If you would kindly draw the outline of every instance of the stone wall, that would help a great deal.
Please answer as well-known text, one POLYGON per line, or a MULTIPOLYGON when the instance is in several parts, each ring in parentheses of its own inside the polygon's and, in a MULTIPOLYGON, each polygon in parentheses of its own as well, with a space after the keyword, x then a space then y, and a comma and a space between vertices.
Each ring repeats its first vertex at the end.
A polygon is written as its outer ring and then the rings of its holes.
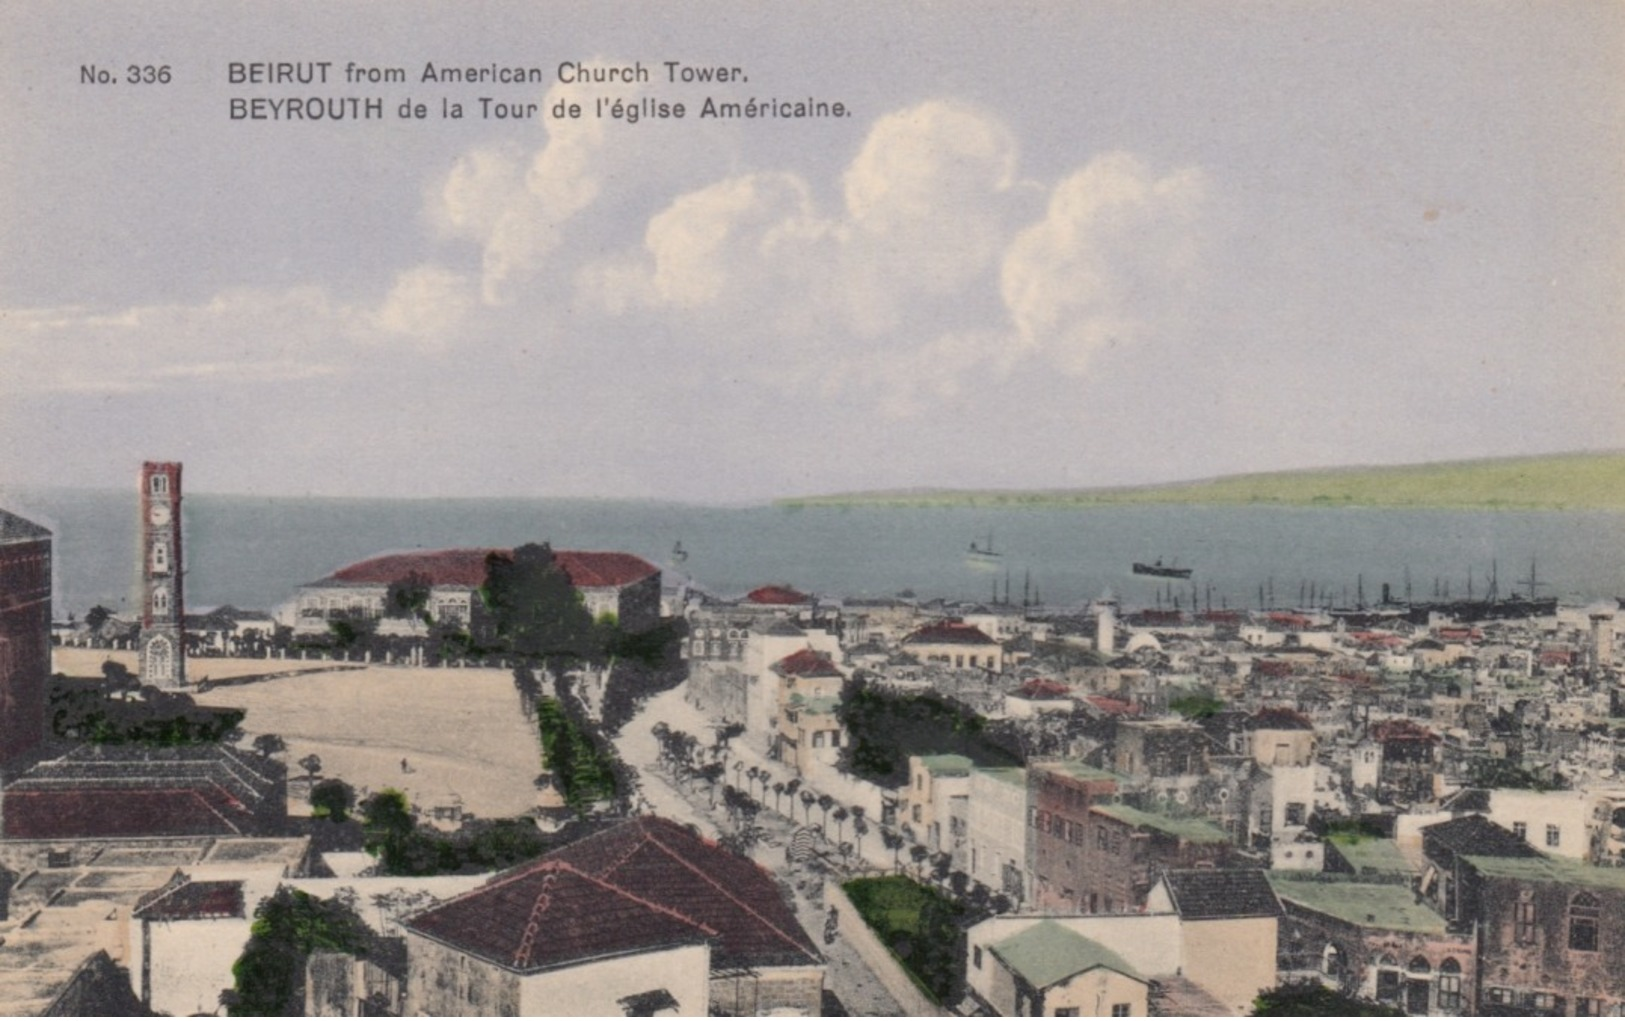
POLYGON ((863 920, 862 916, 834 880, 827 880, 824 889, 824 903, 838 911, 840 932, 881 982, 886 991, 897 1003, 903 1016, 943 1016, 947 1009, 929 998, 915 983, 895 957, 863 920))

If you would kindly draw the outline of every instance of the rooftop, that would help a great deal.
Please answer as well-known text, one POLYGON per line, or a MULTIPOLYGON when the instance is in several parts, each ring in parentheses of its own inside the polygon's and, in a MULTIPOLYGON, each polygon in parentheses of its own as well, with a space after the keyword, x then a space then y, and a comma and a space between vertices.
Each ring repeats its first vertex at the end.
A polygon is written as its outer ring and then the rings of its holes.
POLYGON ((1428 842, 1437 842, 1457 855, 1469 855, 1520 858, 1539 857, 1539 853, 1520 837, 1480 815, 1468 815, 1444 822, 1423 827, 1421 831, 1425 847, 1428 842))
POLYGON ((1093 805, 1090 811, 1100 813, 1133 826, 1153 829, 1192 843, 1228 843, 1228 836, 1211 822, 1196 818, 1179 818, 1146 811, 1121 804, 1093 805))
MULTIPOLYGON (((477 588, 485 585, 487 557, 493 554, 504 557, 512 556, 512 549, 494 548, 456 548, 431 551, 414 551, 379 555, 341 568, 315 584, 319 586, 341 584, 386 586, 415 573, 429 578, 432 585, 477 588)), ((553 550, 555 561, 577 588, 588 588, 628 585, 658 573, 658 568, 638 556, 617 552, 553 550)))
POLYGON ((950 754, 920 756, 921 766, 936 776, 968 776, 974 765, 974 761, 964 755, 950 754))
POLYGON ((1113 951, 1051 920, 1045 920, 988 948, 1013 971, 1041 991, 1075 976, 1098 967, 1104 967, 1141 981, 1145 979, 1113 951))
POLYGON ((51 537, 51 531, 10 512, 0 510, 0 543, 24 542, 51 537))
POLYGON ((1380 875, 1410 875, 1416 870, 1393 839, 1356 834, 1333 834, 1326 839, 1349 864, 1357 875, 1375 874, 1380 875))
POLYGON ((980 629, 974 626, 955 621, 939 621, 920 628, 904 639, 904 644, 947 644, 970 645, 998 645, 995 641, 980 629))
POLYGON ((1401 932, 1443 934, 1447 928, 1445 920, 1406 886, 1325 878, 1325 874, 1313 877, 1295 873, 1270 873, 1269 880, 1280 900, 1355 925, 1401 932))
POLYGON ((1166 871, 1164 877, 1176 911, 1183 920, 1194 920, 1278 916, 1282 911, 1266 874, 1262 869, 1192 869, 1166 871))
POLYGON ((1550 883, 1597 888, 1625 890, 1625 869, 1598 867, 1570 859, 1537 855, 1533 857, 1478 856, 1469 854, 1465 858, 1478 872, 1487 877, 1510 878, 1540 883, 1550 883))

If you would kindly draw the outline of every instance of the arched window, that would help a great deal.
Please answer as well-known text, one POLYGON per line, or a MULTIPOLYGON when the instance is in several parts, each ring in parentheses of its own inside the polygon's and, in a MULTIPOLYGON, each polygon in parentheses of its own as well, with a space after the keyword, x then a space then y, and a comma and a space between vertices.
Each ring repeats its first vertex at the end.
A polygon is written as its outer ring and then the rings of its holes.
POLYGON ((168 490, 168 479, 166 475, 160 474, 154 474, 150 479, 150 489, 153 494, 160 495, 167 494, 168 490))
POLYGON ((1462 1007, 1461 996, 1461 965, 1453 958, 1447 958, 1440 964, 1438 987, 1438 1007, 1442 1010, 1458 1010, 1462 1007))
POLYGON ((1376 975, 1376 998, 1382 1003, 1397 1003, 1400 996, 1401 978, 1397 958, 1385 953, 1379 960, 1376 975))
POLYGON ((1329 977, 1340 977, 1344 968, 1344 956, 1340 948, 1335 943, 1328 943, 1323 950, 1321 966, 1323 974, 1329 977))
POLYGON ((1429 974, 1432 970, 1431 963, 1424 957, 1419 955, 1412 958, 1407 967, 1407 971, 1413 974, 1429 974))
POLYGON ((1569 912, 1569 946, 1571 950, 1588 951, 1596 951, 1598 947, 1598 926, 1601 905, 1597 898, 1586 892, 1580 892, 1570 901, 1569 912))
POLYGON ((151 604, 153 614, 164 615, 169 614, 169 596, 166 588, 157 587, 153 589, 151 604))

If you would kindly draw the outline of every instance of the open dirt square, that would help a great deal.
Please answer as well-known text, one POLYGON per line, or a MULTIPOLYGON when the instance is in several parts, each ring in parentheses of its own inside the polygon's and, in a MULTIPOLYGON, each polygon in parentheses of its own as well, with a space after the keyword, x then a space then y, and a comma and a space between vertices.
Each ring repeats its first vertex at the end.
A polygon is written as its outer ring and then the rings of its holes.
MULTIPOLYGON (((286 743, 290 776, 302 775, 298 761, 313 752, 322 760, 322 776, 341 778, 357 789, 358 796, 387 787, 403 790, 420 810, 457 803, 465 812, 488 818, 522 815, 537 805, 534 779, 543 767, 537 730, 523 715, 510 671, 493 669, 439 669, 369 666, 284 677, 218 688, 197 697, 199 704, 246 709, 243 728, 249 735, 278 734, 286 743)), ((289 660, 207 658, 188 661, 188 677, 194 682, 206 676, 214 680, 315 667, 318 663, 289 660)), ((102 662, 111 657, 134 669, 134 654, 93 649, 57 648, 53 668, 71 676, 100 676, 102 662)))

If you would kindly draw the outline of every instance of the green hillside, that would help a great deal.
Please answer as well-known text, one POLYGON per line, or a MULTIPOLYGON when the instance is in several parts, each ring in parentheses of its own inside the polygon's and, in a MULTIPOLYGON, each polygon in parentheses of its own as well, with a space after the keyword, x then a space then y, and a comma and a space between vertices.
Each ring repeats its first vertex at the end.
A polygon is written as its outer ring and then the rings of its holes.
POLYGON ((1156 486, 1073 490, 922 490, 841 494, 782 500, 784 506, 936 506, 1077 508, 1132 504, 1261 504, 1338 507, 1343 506, 1473 509, 1564 510, 1625 510, 1625 451, 1381 467, 1358 467, 1242 475, 1156 486))

